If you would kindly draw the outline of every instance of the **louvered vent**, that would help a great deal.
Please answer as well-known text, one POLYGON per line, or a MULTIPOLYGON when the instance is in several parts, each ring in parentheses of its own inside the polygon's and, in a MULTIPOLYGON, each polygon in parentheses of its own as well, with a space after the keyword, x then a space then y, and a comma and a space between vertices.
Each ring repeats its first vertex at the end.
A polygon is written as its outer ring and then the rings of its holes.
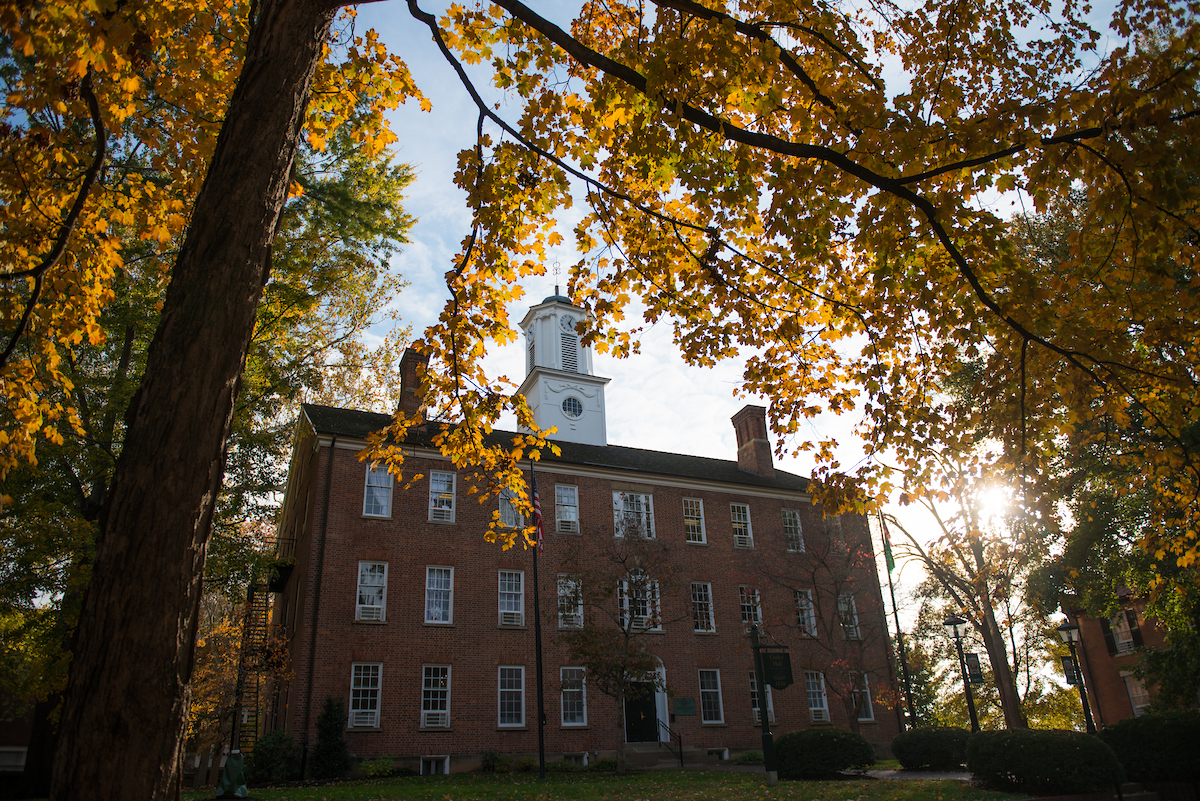
POLYGON ((579 372, 578 365, 578 339, 576 335, 567 333, 561 333, 562 357, 562 367, 564 371, 573 372, 579 372))

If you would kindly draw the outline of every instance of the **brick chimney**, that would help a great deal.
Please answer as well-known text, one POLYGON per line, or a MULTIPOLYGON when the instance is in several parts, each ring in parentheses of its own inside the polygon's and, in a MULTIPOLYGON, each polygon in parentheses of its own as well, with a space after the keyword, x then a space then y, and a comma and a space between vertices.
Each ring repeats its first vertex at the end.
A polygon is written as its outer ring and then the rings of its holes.
POLYGON ((774 477, 774 471, 771 446, 767 436, 766 419, 766 408, 761 406, 747 405, 731 418, 737 436, 739 469, 762 477, 774 477))
MULTIPOLYGON (((429 357, 410 347, 405 350, 400 363, 401 384, 399 408, 406 416, 410 418, 418 413, 424 396, 423 373, 428 364, 429 357)), ((425 414, 421 413, 422 422, 425 414)))

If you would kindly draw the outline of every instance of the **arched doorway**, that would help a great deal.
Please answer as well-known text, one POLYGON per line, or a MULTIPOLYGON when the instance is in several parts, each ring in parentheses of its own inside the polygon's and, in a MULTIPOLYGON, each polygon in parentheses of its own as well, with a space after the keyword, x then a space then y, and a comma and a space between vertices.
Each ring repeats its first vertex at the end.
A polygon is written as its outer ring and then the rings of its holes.
MULTIPOLYGON (((655 684, 651 682, 633 684, 632 691, 625 697, 625 734, 627 743, 657 742, 663 741, 668 735, 658 721, 667 721, 667 699, 665 691, 655 689, 655 684)), ((661 661, 657 659, 658 686, 665 687, 665 670, 661 661)))

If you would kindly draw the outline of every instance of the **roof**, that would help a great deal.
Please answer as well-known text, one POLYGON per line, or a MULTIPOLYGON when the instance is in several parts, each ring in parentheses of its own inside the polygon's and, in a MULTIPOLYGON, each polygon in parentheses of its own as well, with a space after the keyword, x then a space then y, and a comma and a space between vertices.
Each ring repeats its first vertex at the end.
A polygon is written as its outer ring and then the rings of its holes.
MULTIPOLYGON (((646 474, 689 478, 753 487, 808 492, 809 479, 776 469, 773 477, 759 476, 739 469, 737 461, 725 460, 613 445, 599 446, 551 440, 561 449, 561 456, 543 450, 540 462, 548 464, 558 463, 607 468, 646 474)), ((391 415, 303 403, 302 411, 318 433, 360 439, 389 425, 392 420, 391 415)), ((405 443, 417 446, 434 447, 428 430, 411 430, 405 443)), ((515 436, 515 432, 495 431, 489 439, 499 442, 515 436)))

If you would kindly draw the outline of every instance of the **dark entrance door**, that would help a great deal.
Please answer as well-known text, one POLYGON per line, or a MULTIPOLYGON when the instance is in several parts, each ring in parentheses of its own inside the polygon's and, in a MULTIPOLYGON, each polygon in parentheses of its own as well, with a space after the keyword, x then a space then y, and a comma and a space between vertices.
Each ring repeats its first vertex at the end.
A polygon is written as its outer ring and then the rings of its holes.
POLYGON ((630 696, 625 699, 625 725, 627 742, 658 742, 658 732, 654 687, 653 683, 640 683, 632 686, 630 696))

